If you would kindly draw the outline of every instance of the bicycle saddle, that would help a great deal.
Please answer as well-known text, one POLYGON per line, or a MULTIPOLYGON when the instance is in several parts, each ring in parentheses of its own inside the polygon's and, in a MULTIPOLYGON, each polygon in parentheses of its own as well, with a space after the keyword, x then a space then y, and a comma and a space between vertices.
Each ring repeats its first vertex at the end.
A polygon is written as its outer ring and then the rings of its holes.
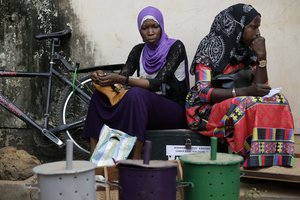
POLYGON ((61 39, 63 38, 67 38, 71 36, 72 32, 71 28, 69 27, 65 28, 67 29, 58 32, 46 33, 44 33, 36 35, 35 36, 34 38, 38 40, 48 39, 55 38, 61 39))

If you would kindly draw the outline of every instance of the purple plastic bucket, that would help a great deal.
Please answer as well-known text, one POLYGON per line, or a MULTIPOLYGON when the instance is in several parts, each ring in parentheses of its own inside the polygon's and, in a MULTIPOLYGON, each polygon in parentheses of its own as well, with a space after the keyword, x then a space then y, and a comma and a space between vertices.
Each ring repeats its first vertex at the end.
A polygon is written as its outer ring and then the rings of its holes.
POLYGON ((176 181, 177 169, 177 164, 172 162, 166 161, 158 161, 152 160, 149 164, 145 164, 140 160, 126 160, 118 163, 119 175, 119 199, 122 200, 176 200, 176 189, 177 185, 176 181))

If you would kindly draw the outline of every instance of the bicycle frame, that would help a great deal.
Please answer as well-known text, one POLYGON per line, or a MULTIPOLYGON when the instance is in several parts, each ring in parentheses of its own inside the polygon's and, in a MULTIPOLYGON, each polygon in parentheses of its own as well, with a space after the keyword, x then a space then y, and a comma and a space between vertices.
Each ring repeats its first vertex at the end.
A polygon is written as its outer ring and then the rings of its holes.
POLYGON ((63 64, 69 73, 85 73, 97 70, 120 70, 125 64, 116 64, 99 66, 87 67, 82 69, 78 69, 79 65, 74 68, 60 53, 55 52, 55 48, 60 46, 61 39, 65 39, 70 37, 71 33, 70 27, 62 31, 36 35, 34 39, 41 40, 51 40, 51 56, 49 64, 48 72, 44 73, 40 72, 31 72, 9 71, 0 71, 0 77, 38 77, 47 78, 47 92, 45 108, 44 115, 43 125, 38 124, 36 120, 34 120, 27 114, 13 103, 10 99, 5 96, 0 92, 0 105, 15 116, 39 131, 53 142, 59 146, 63 146, 63 142, 55 135, 56 133, 82 127, 85 121, 85 118, 79 120, 49 128, 49 111, 51 95, 52 84, 52 80, 53 76, 59 77, 59 80, 66 84, 67 87, 73 87, 73 92, 82 100, 88 104, 91 98, 85 91, 80 88, 81 84, 73 84, 74 81, 71 81, 54 68, 54 61, 58 61, 63 64))
MULTIPOLYGON (((62 57, 57 55, 54 50, 57 41, 54 39, 52 42, 51 58, 49 64, 49 70, 47 73, 35 72, 30 72, 8 71, 0 71, 0 77, 38 77, 47 78, 48 80, 47 88, 46 105, 44 113, 44 124, 42 125, 39 124, 23 111, 9 99, 0 92, 0 105, 6 109, 9 112, 13 114, 18 118, 38 130, 53 142, 59 146, 63 146, 63 142, 55 135, 55 133, 79 127, 84 124, 85 119, 74 122, 67 124, 56 126, 55 128, 49 129, 49 111, 51 94, 52 82, 52 78, 54 74, 57 77, 63 82, 68 85, 72 87, 73 83, 59 72, 53 68, 54 60, 60 60, 66 67, 69 71, 72 71, 72 66, 62 57)), ((78 86, 74 86, 74 90, 84 101, 88 103, 90 101, 90 97, 82 90, 78 86)))

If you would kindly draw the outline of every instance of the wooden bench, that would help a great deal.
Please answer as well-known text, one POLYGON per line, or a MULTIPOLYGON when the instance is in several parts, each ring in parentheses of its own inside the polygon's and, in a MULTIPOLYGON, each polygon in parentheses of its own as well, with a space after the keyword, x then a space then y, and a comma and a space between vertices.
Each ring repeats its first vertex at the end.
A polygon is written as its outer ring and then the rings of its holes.
POLYGON ((266 168, 250 169, 245 169, 241 168, 241 172, 245 175, 242 175, 247 178, 263 179, 270 180, 282 181, 287 182, 300 183, 300 135, 299 133, 295 133, 295 161, 294 166, 290 168, 288 167, 283 167, 275 166, 266 168))
POLYGON ((274 166, 265 168, 251 169, 245 169, 241 168, 241 172, 245 178, 250 178, 261 179, 272 180, 288 182, 300 183, 300 158, 295 158, 295 162, 293 167, 288 167, 274 166))

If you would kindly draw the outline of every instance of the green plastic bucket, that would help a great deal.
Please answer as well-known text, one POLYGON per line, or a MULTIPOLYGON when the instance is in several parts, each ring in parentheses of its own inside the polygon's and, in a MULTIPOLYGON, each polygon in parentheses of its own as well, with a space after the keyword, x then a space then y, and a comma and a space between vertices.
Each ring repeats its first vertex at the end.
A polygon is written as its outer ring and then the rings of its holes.
POLYGON ((211 153, 195 153, 186 155, 179 157, 183 164, 183 172, 184 182, 189 182, 191 186, 186 187, 185 194, 185 200, 239 200, 240 194, 240 164, 243 160, 242 156, 237 155, 222 153, 216 153, 216 138, 212 138, 211 143, 211 153))

